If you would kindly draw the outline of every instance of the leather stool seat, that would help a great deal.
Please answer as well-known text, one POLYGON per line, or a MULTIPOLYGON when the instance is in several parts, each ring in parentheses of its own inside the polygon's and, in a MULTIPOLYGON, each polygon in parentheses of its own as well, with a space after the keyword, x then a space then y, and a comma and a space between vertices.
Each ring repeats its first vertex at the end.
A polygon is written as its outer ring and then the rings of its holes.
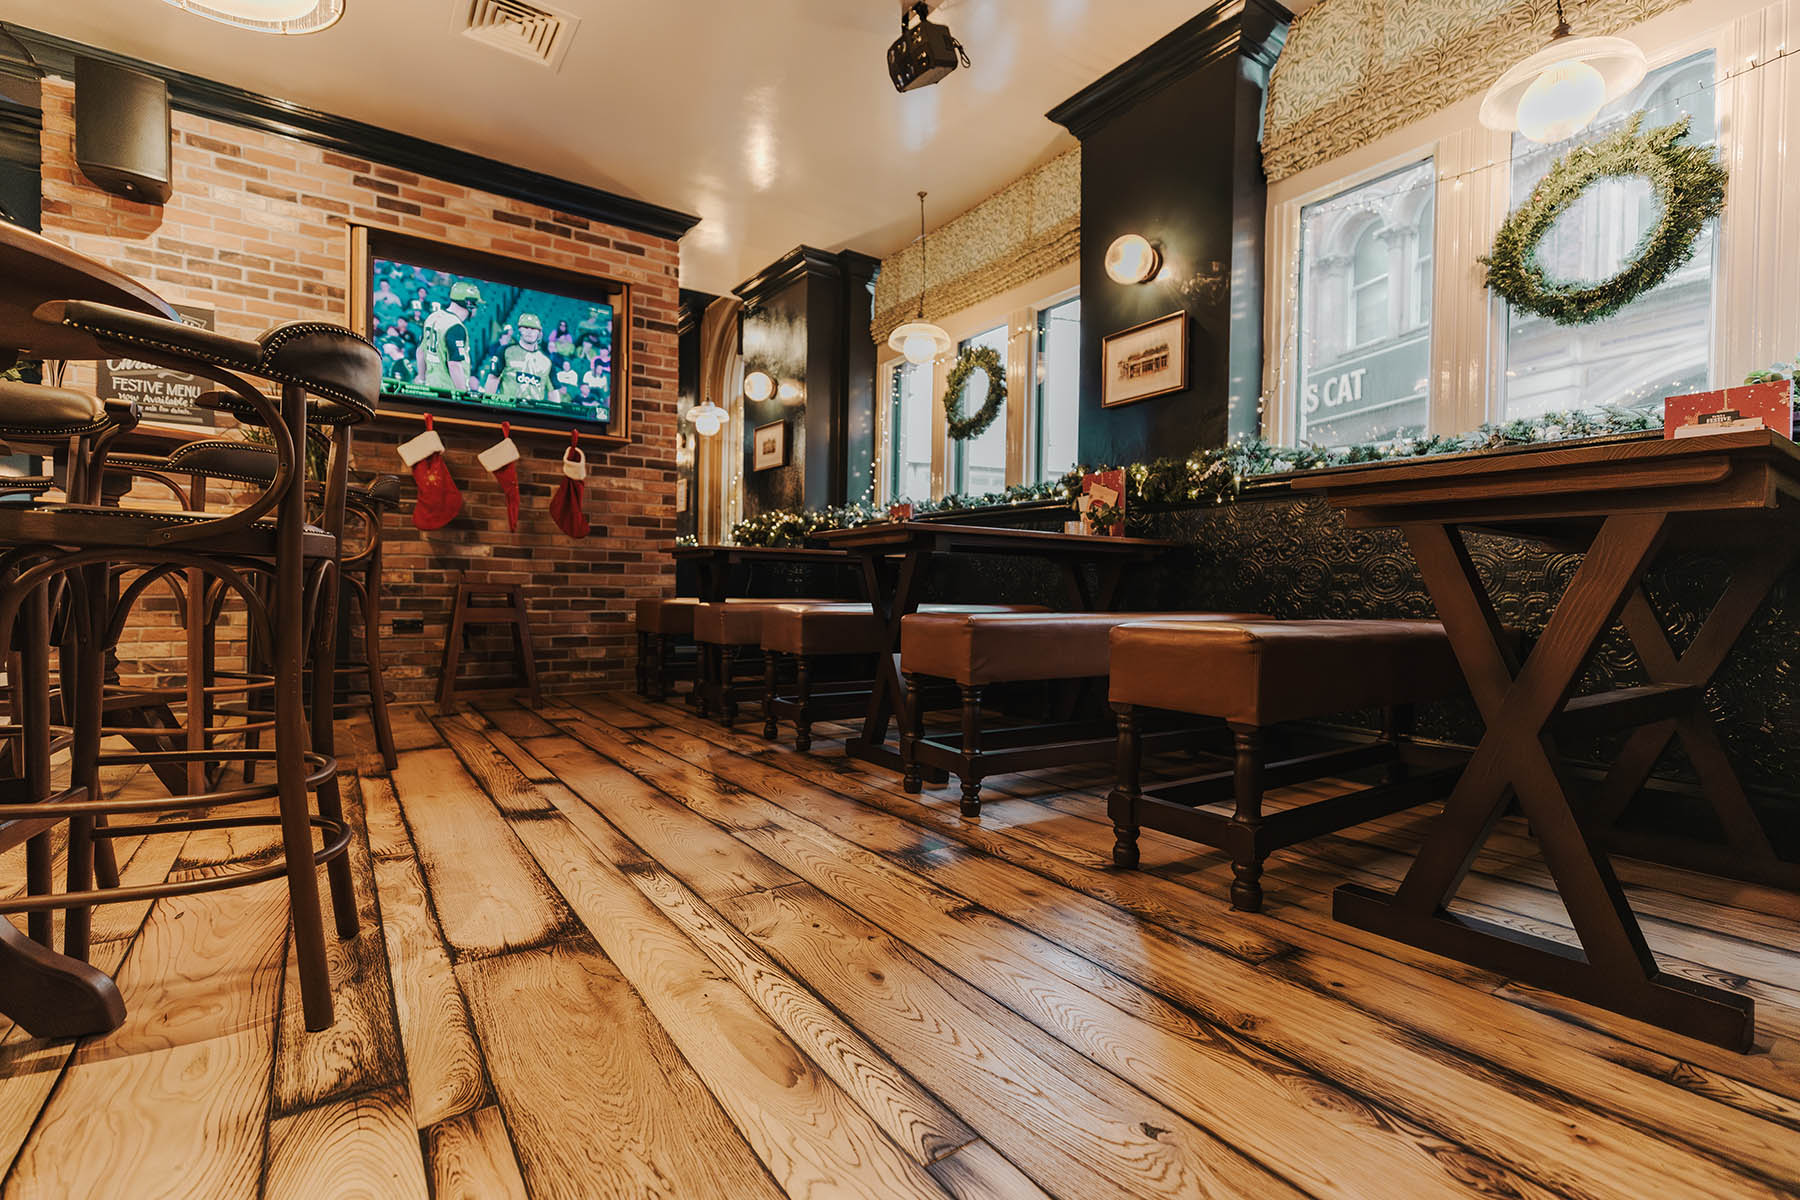
POLYGON ((1265 726, 1374 707, 1439 699, 1463 692, 1465 682, 1442 625, 1432 620, 1382 620, 1232 621, 1201 624, 1158 620, 1125 625, 1111 633, 1111 698, 1113 702, 1218 717, 1237 724, 1265 726))
POLYGON ((694 612, 700 602, 696 597, 657 597, 637 600, 635 612, 636 629, 641 633, 669 636, 692 637, 694 612))
POLYGON ((769 612, 782 607, 842 604, 842 600, 798 599, 740 599, 720 602, 702 602, 695 606, 693 636, 696 641, 725 646, 760 647, 764 619, 769 612))
POLYGON ((1184 623, 1244 620, 1254 615, 1238 613, 1099 612, 1040 612, 997 612, 919 613, 908 615, 902 622, 902 659, 905 672, 946 678, 967 685, 1097 677, 1109 674, 1109 637, 1114 629, 1137 621, 1184 623))
MULTIPOLYGON (((888 648, 886 631, 869 603, 858 602, 837 604, 810 603, 778 606, 765 612, 763 619, 762 644, 765 650, 810 657, 833 655, 877 654, 888 648)), ((925 614, 963 614, 1044 613, 1045 607, 1028 605, 926 605, 917 610, 925 614)))
POLYGON ((1461 767, 1415 772, 1410 736, 1414 704, 1463 693, 1464 679, 1441 624, 1419 620, 1346 620, 1186 622, 1156 620, 1124 625, 1112 632, 1110 698, 1119 724, 1118 781, 1108 801, 1115 832, 1114 862, 1123 869, 1138 866, 1138 830, 1148 827, 1226 850, 1232 857, 1231 905, 1242 912, 1261 910, 1263 861, 1272 851, 1419 805, 1447 793, 1461 767), (1170 710, 1225 720, 1234 736, 1233 768, 1149 788, 1141 787, 1139 709, 1170 710), (1272 726, 1372 708, 1386 710, 1385 728, 1379 740, 1270 762, 1265 753, 1265 733, 1272 726), (1368 768, 1381 768, 1382 781, 1268 814, 1262 809, 1265 787, 1347 777, 1368 768), (1223 801, 1233 802, 1229 814, 1208 807, 1223 801))

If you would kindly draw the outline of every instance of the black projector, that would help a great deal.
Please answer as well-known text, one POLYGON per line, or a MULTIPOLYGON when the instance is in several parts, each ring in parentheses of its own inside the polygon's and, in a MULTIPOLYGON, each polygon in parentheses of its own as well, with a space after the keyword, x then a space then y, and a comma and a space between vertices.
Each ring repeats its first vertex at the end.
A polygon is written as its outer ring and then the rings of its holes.
POLYGON ((902 93, 935 84, 968 60, 961 44, 946 26, 930 22, 928 5, 921 2, 914 5, 910 14, 903 12, 901 37, 889 48, 887 55, 890 77, 897 91, 902 93), (909 22, 909 16, 918 18, 916 23, 909 22))

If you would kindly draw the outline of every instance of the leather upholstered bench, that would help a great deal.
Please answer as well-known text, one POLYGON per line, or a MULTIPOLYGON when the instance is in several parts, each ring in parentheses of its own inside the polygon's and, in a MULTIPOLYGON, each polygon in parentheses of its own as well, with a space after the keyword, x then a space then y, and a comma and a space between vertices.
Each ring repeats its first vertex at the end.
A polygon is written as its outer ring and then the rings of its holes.
POLYGON ((763 673, 759 668, 755 683, 737 678, 737 667, 745 661, 745 651, 760 659, 764 616, 771 610, 786 606, 830 605, 843 601, 773 598, 769 599, 735 599, 718 602, 701 602, 694 607, 693 638, 701 647, 701 675, 695 688, 700 713, 718 718, 729 727, 737 718, 741 702, 761 697, 763 673))
MULTIPOLYGON (((984 733, 983 696, 992 685, 1103 677, 1109 674, 1109 635, 1114 628, 1130 622, 1157 619, 1179 622, 1229 621, 1247 614, 1074 612, 1000 613, 933 613, 920 611, 902 620, 902 669, 908 681, 908 705, 900 736, 905 790, 916 793, 922 790, 921 766, 938 767, 956 774, 961 782, 961 812, 970 818, 980 815, 980 782, 988 775, 1108 759, 1114 751, 1115 732, 1111 722, 1071 719, 984 733), (914 701, 929 678, 948 679, 962 690, 962 719, 959 735, 926 736, 922 705, 914 701)), ((1151 741, 1192 738, 1192 727, 1148 732, 1151 741)))
POLYGON ((694 611, 700 602, 694 597, 642 598, 636 602, 637 665, 636 681, 638 694, 660 701, 666 697, 671 683, 681 679, 698 680, 698 658, 680 654, 683 643, 692 643, 694 611))
MULTIPOLYGON (((762 646, 765 655, 764 736, 774 740, 782 720, 794 721, 797 750, 810 750, 812 724, 816 719, 852 716, 865 710, 874 685, 872 661, 854 679, 819 680, 815 672, 821 660, 870 660, 888 649, 885 627, 868 602, 782 605, 769 609, 763 617, 762 646), (791 687, 784 687, 779 665, 789 659, 795 666, 791 687)), ((1040 606, 975 605, 923 605, 921 613, 989 613, 1046 611, 1040 606)))
POLYGON ((1441 624, 1413 619, 1201 622, 1149 621, 1122 626, 1112 632, 1110 699, 1118 721, 1118 779, 1108 804, 1115 831, 1114 863, 1128 869, 1138 866, 1138 830, 1147 827, 1227 850, 1233 859, 1232 908, 1248 912, 1261 910, 1263 860, 1274 850, 1406 809, 1446 795, 1461 767, 1415 772, 1410 737, 1414 704, 1463 693, 1464 679, 1441 624), (1142 790, 1140 710, 1172 711, 1225 720, 1233 732, 1234 768, 1142 790), (1275 762, 1265 761, 1265 732, 1275 725, 1379 708, 1387 714, 1379 740, 1275 762), (1265 788, 1328 778, 1367 768, 1381 768, 1381 783, 1272 813, 1262 811, 1265 788), (1204 807, 1230 802, 1230 813, 1204 807))

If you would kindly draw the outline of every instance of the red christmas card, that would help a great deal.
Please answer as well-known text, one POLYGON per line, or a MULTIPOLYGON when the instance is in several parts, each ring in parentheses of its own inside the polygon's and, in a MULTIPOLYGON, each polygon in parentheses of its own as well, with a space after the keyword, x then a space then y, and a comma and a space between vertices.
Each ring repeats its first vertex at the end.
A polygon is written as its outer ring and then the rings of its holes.
POLYGON ((1078 505, 1086 532, 1114 536, 1123 536, 1125 528, 1125 474, 1122 467, 1083 475, 1078 505))
POLYGON ((1668 439, 1767 428, 1789 437, 1793 436, 1793 409, 1790 402, 1792 384, 1786 379, 1666 398, 1664 432, 1668 439))

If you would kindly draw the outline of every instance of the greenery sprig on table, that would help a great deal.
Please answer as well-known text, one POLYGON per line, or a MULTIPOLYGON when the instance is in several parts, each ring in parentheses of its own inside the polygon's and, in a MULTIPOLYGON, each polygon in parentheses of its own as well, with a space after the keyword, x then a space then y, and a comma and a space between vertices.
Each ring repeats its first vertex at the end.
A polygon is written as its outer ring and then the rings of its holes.
POLYGON ((950 439, 965 440, 978 436, 987 430, 1004 409, 1007 396, 1007 385, 1004 367, 997 351, 990 347, 970 347, 960 354, 947 375, 943 402, 950 439), (981 409, 966 417, 962 413, 963 394, 968 380, 977 371, 984 373, 988 381, 986 399, 981 409))
POLYGON ((1686 144, 1687 119, 1640 134, 1641 113, 1617 131, 1593 143, 1577 146, 1555 161, 1524 203, 1504 220, 1489 254, 1479 259, 1487 268, 1487 284, 1517 309, 1532 312, 1565 326, 1589 324, 1611 315, 1662 282, 1690 259, 1703 226, 1723 211, 1727 174, 1711 147, 1686 144), (1556 222, 1592 186, 1601 179, 1639 176, 1648 179, 1661 209, 1657 222, 1642 237, 1626 265, 1611 278, 1592 283, 1553 279, 1538 256, 1540 244, 1556 222))
MULTIPOLYGON (((1127 530, 1143 528, 1149 508, 1174 505, 1219 504, 1235 501, 1247 483, 1261 476, 1370 462, 1493 449, 1591 437, 1651 432, 1662 429, 1660 413, 1612 408, 1550 413, 1540 418, 1489 424, 1464 434, 1432 436, 1335 448, 1278 446, 1256 438, 1217 448, 1198 450, 1184 458, 1168 458, 1125 466, 1127 530)), ((886 510, 865 504, 819 510, 783 510, 765 513, 735 525, 731 539, 740 545, 789 546, 826 529, 855 527, 890 519, 886 510)), ((1098 468, 1078 467, 1056 482, 1007 488, 1004 492, 914 503, 915 516, 1054 499, 1073 506, 1084 475, 1098 468)))

